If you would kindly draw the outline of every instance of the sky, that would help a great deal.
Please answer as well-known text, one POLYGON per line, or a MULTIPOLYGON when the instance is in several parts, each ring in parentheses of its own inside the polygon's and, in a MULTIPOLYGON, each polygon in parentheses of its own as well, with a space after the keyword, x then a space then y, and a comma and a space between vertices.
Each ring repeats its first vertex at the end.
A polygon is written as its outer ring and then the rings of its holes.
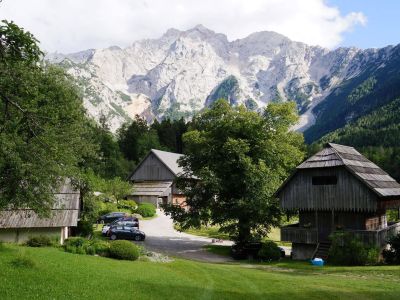
POLYGON ((169 28, 187 30, 198 24, 202 24, 212 30, 226 34, 229 40, 240 39, 254 32, 268 30, 283 34, 294 40, 330 48, 342 46, 353 46, 361 48, 379 47, 400 43, 400 20, 396 15, 400 10, 400 1, 394 0, 34 0, 0 0, 0 19, 11 20, 32 33, 40 40, 42 49, 48 52, 70 53, 92 48, 104 48, 114 45, 126 47, 136 40, 147 38, 158 38, 169 28))

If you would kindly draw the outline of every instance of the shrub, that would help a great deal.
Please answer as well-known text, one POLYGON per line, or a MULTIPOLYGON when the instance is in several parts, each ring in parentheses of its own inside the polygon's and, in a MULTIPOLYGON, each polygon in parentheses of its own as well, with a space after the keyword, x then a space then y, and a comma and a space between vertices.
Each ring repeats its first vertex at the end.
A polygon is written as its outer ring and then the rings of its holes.
POLYGON ((118 208, 116 204, 111 202, 105 202, 101 203, 101 210, 99 212, 99 216, 101 216, 109 213, 112 212, 118 211, 118 208))
POLYGON ((99 240, 97 240, 93 242, 92 245, 95 251, 95 254, 97 254, 101 256, 109 256, 109 253, 110 245, 108 242, 99 240))
POLYGON ((383 252, 383 256, 385 263, 390 264, 400 264, 400 233, 397 234, 397 235, 390 237, 388 241, 389 249, 385 249, 383 252))
POLYGON ((36 267, 37 264, 35 260, 28 256, 24 253, 19 253, 11 262, 11 263, 14 267, 27 268, 32 268, 36 267))
POLYGON ((156 209, 154 205, 150 203, 142 203, 141 205, 140 203, 136 211, 139 214, 144 217, 153 217, 156 213, 156 209))
POLYGON ((135 201, 131 200, 120 200, 118 204, 118 209, 126 209, 130 211, 130 213, 134 212, 138 207, 138 206, 135 201))
POLYGON ((356 239, 349 234, 344 232, 342 233, 336 233, 331 236, 332 244, 329 250, 329 257, 328 261, 333 264, 338 265, 344 265, 351 266, 371 264, 377 264, 379 255, 379 250, 373 247, 366 247, 360 240, 356 239))
POLYGON ((110 257, 118 259, 127 260, 134 260, 138 259, 139 255, 139 250, 137 246, 131 242, 124 240, 120 240, 112 242, 111 242, 109 251, 110 255, 110 257))
POLYGON ((77 234, 80 234, 78 235, 88 237, 91 236, 93 233, 93 225, 90 221, 80 220, 77 225, 77 234))
POLYGON ((281 258, 281 254, 280 250, 278 246, 275 242, 271 241, 267 241, 263 243, 261 248, 258 253, 258 257, 263 260, 270 261, 275 261, 280 259, 281 258))
POLYGON ((372 247, 367 249, 367 257, 366 264, 369 265, 374 265, 378 263, 379 261, 380 252, 378 248, 374 247, 372 247))
POLYGON ((86 254, 89 255, 94 255, 96 254, 95 247, 94 249, 93 245, 87 245, 84 249, 86 254))
POLYGON ((51 238, 47 236, 44 235, 41 235, 37 236, 29 237, 28 241, 26 242, 27 246, 34 247, 39 247, 50 246, 53 244, 51 238))
POLYGON ((81 254, 86 254, 87 247, 89 246, 89 241, 86 239, 82 237, 71 237, 64 241, 64 250, 67 252, 81 254))

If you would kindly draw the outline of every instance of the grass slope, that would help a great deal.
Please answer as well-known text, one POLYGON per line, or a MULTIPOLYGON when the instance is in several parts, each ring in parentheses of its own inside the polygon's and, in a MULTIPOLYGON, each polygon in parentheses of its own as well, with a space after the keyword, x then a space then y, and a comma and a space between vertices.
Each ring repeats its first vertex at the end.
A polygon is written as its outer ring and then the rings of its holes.
POLYGON ((400 292, 400 267, 379 267, 339 268, 333 267, 315 268, 304 263, 285 262, 272 265, 250 265, 244 264, 230 265, 202 263, 184 260, 177 260, 171 263, 155 263, 140 261, 133 262, 121 261, 98 257, 66 253, 54 248, 24 248, 13 246, 8 246, 0 252, 0 283, 1 299, 287 299, 397 299, 400 292), (36 262, 36 266, 32 268, 16 267, 11 263, 21 250, 36 262))

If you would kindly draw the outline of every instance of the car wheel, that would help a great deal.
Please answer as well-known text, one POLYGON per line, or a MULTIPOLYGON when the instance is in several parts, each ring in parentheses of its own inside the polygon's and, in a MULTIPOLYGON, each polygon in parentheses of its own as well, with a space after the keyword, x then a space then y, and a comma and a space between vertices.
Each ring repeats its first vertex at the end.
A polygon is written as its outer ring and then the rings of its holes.
POLYGON ((117 238, 118 237, 114 234, 113 233, 110 237, 111 240, 116 240, 117 238))
POLYGON ((137 234, 134 238, 135 241, 140 241, 141 239, 142 238, 138 235, 137 234))

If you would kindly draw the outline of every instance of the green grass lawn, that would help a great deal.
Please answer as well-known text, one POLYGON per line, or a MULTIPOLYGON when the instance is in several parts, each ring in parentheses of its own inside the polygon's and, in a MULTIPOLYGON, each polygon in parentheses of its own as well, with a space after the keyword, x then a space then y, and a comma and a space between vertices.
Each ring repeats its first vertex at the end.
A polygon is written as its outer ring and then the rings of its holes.
MULTIPOLYGON (((184 230, 183 231, 184 232, 190 234, 212 238, 219 239, 229 240, 229 236, 227 234, 219 232, 219 227, 215 226, 203 226, 200 228, 191 228, 184 230)), ((179 231, 182 231, 181 229, 178 225, 174 225, 174 228, 179 231)))
MULTIPOLYGON (((219 227, 215 226, 203 226, 200 228, 191 228, 183 231, 183 232, 190 234, 212 238, 227 240, 229 240, 230 239, 228 235, 223 233, 219 232, 219 227)), ((279 245, 286 246, 291 246, 291 243, 285 242, 281 242, 280 239, 280 228, 278 228, 274 227, 268 235, 269 236, 265 239, 271 240, 275 242, 279 245)), ((180 228, 178 225, 174 225, 174 228, 179 231, 182 231, 180 228)))
POLYGON ((255 265, 247 264, 211 264, 178 259, 171 263, 155 263, 143 261, 128 262, 99 257, 66 253, 56 248, 32 248, 12 246, 7 245, 0 253, 0 285, 1 299, 286 299, 398 299, 400 291, 400 267, 385 266, 373 267, 313 267, 304 262, 283 261, 279 263, 255 265), (35 267, 17 267, 11 263, 21 251, 35 262, 35 267))

